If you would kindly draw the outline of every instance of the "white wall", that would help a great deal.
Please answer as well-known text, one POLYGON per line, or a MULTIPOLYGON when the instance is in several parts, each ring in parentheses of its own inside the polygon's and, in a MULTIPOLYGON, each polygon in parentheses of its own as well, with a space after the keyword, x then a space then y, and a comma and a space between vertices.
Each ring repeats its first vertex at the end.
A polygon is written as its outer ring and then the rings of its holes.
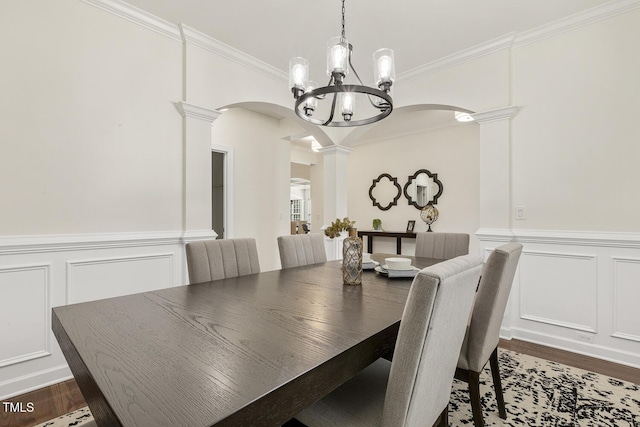
MULTIPOLYGON (((443 185, 443 192, 436 205, 441 215, 432 226, 433 231, 470 233, 471 238, 470 253, 478 253, 478 242, 474 235, 479 226, 479 188, 478 179, 479 157, 479 145, 478 124, 466 123, 429 131, 356 145, 348 158, 349 202, 348 206, 349 218, 356 221, 357 229, 371 230, 373 218, 381 218, 383 229, 390 231, 405 231, 408 220, 416 220, 415 232, 427 231, 427 225, 420 219, 420 210, 409 204, 403 193, 395 206, 385 211, 374 206, 368 195, 373 180, 383 173, 388 173, 397 178, 402 190, 410 177, 419 169, 426 169, 436 174, 443 185)), ((379 237, 374 240, 374 252, 396 253, 396 239, 379 237)), ((402 253, 410 255, 415 254, 415 242, 404 238, 402 253)))
POLYGON ((0 18, 0 41, 4 66, 0 74, 0 88, 4 101, 0 105, 1 128, 0 159, 0 184, 2 199, 0 235, 50 234, 174 230, 181 228, 182 218, 182 120, 172 103, 181 98, 181 42, 142 28, 76 0, 57 1, 3 2, 0 18))
POLYGON ((513 49, 513 103, 523 107, 513 121, 513 204, 526 206, 527 221, 516 221, 514 227, 528 229, 628 231, 640 231, 637 213, 640 209, 638 193, 640 148, 640 131, 636 117, 640 109, 640 78, 640 55, 634 54, 638 50, 640 10, 632 12, 545 40, 513 49))
POLYGON ((265 271, 280 268, 279 254, 276 240, 278 236, 290 234, 289 208, 290 186, 290 143, 278 137, 278 120, 264 115, 238 108, 232 108, 224 113, 214 122, 212 140, 214 144, 234 147, 234 209, 235 213, 234 228, 234 237, 254 237, 257 241, 261 270, 265 271))

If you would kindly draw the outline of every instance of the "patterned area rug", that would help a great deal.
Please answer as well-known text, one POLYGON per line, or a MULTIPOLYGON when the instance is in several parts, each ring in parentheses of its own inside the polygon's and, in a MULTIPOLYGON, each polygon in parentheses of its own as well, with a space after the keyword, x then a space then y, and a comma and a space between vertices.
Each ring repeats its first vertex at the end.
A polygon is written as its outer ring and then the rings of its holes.
MULTIPOLYGON (((499 417, 488 364, 481 378, 481 392, 485 425, 489 427, 518 426, 561 427, 640 427, 640 385, 622 381, 576 368, 505 350, 499 350, 499 357, 501 374, 507 411, 507 419, 502 421, 499 417)), ((473 426, 472 417, 467 385, 455 379, 453 387, 450 406, 450 426, 473 426)), ((87 407, 76 411, 35 427, 81 427, 93 419, 87 407)))

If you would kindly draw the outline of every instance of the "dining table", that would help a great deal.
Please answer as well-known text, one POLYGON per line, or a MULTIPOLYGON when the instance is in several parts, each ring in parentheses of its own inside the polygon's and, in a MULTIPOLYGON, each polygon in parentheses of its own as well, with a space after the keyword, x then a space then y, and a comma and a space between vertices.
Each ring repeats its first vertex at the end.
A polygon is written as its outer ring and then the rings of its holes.
MULTIPOLYGON (((303 409, 323 397, 380 357, 392 354, 412 278, 393 279, 372 270, 363 271, 361 286, 343 285, 340 260, 317 264, 277 270, 52 308, 52 328, 70 368, 98 426, 280 426, 303 409)), ((405 256, 418 268, 428 267, 443 260, 405 256)), ((383 264, 386 257, 398 257, 394 254, 373 254, 372 259, 383 264)))

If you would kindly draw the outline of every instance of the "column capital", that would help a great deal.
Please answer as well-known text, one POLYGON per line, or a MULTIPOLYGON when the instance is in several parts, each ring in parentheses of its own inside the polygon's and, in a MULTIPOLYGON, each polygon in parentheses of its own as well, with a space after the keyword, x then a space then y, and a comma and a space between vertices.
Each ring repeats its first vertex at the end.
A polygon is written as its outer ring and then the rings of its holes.
POLYGON ((505 107, 489 111, 476 113, 471 115, 476 122, 480 123, 484 123, 502 120, 507 120, 513 118, 517 113, 520 107, 514 106, 505 107))
POLYGON ((222 113, 216 110, 210 109, 185 102, 186 101, 180 101, 175 103, 175 105, 178 110, 183 117, 189 117, 213 123, 222 113))
POLYGON ((354 150, 350 148, 345 146, 339 145, 333 145, 331 146, 324 147, 318 150, 318 152, 324 155, 338 153, 349 154, 354 150))

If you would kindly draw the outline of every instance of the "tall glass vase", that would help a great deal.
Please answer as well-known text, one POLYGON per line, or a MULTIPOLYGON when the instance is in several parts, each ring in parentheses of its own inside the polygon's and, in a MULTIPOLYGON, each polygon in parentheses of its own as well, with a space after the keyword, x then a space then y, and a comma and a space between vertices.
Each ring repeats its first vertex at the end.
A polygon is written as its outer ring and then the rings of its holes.
POLYGON ((349 236, 343 241, 343 263, 342 267, 343 275, 343 283, 347 285, 361 285, 362 281, 362 263, 363 243, 361 238, 357 237, 357 233, 355 228, 351 228, 349 231, 349 236))

